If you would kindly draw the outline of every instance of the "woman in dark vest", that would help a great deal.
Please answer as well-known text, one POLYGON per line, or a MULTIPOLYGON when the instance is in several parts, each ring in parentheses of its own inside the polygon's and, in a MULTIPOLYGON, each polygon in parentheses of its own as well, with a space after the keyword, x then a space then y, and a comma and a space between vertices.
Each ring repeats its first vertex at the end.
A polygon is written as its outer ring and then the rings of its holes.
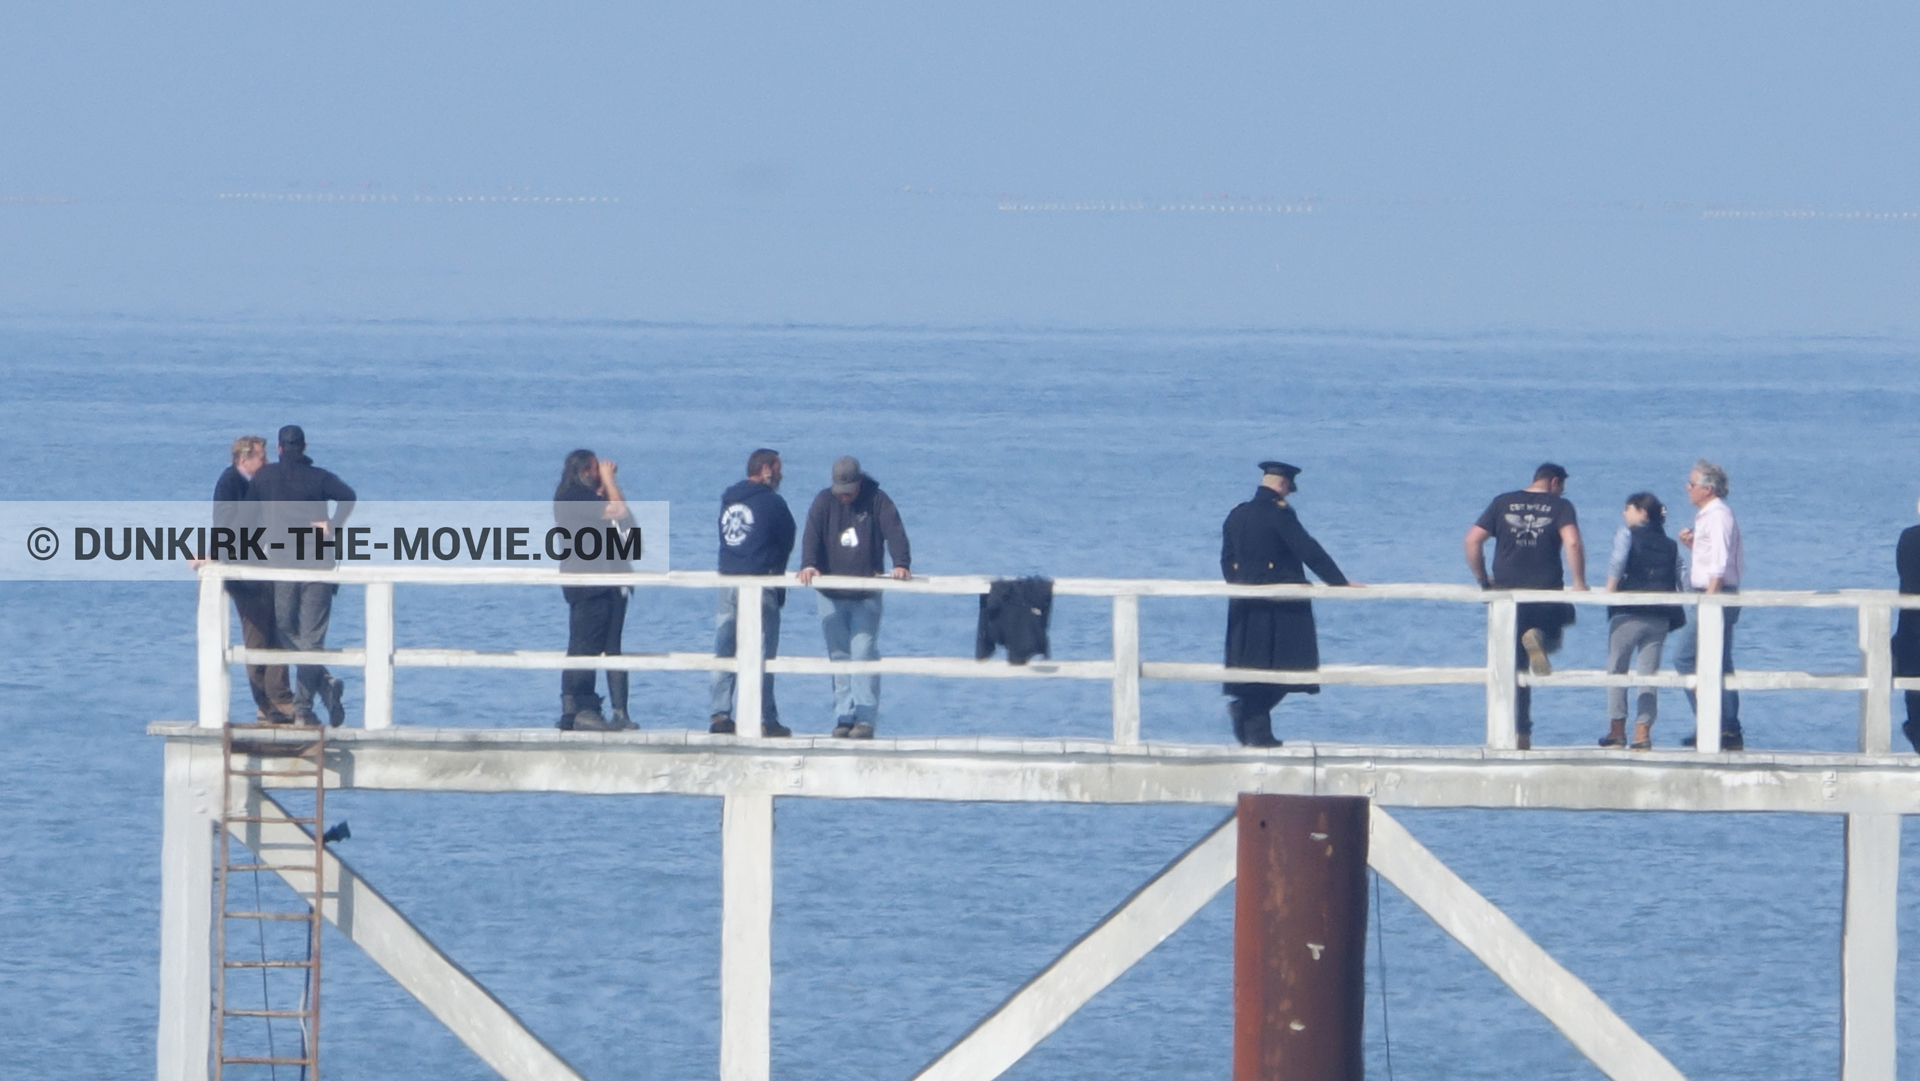
MULTIPOLYGON (((1681 580, 1678 544, 1664 533, 1665 507, 1652 493, 1640 492, 1629 497, 1623 510, 1624 526, 1615 534, 1606 586, 1608 592, 1675 593, 1681 580)), ((1678 605, 1640 604, 1609 606, 1608 673, 1626 674, 1631 659, 1635 674, 1648 675, 1658 671, 1664 642, 1669 632, 1685 624, 1685 608, 1678 605)), ((1630 747, 1634 750, 1651 750, 1651 729, 1657 714, 1657 692, 1653 687, 1638 687, 1636 719, 1631 745, 1626 736, 1628 687, 1608 687, 1609 733, 1598 741, 1601 747, 1630 747)))

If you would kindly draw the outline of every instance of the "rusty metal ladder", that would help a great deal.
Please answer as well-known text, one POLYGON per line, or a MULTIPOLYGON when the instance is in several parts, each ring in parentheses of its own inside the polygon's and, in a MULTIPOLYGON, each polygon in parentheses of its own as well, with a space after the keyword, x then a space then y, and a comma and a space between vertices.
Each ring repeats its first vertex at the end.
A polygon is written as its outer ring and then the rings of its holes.
MULTIPOLYGON (((225 1081, 227 1066, 240 1066, 236 1076, 259 1076, 258 1067, 277 1080, 279 1067, 297 1068, 303 1081, 318 1081, 322 910, 324 889, 326 728, 259 724, 229 724, 223 728, 224 789, 218 835, 214 1034, 213 1081, 225 1081), (268 815, 253 796, 267 778, 311 780, 314 804, 311 818, 268 815), (311 861, 266 858, 267 845, 251 847, 267 823, 289 823, 311 835, 311 861), (261 872, 283 872, 308 876, 311 893, 295 891, 304 908, 266 908, 258 879, 261 872), (269 956, 267 924, 305 923, 305 956, 269 956), (305 976, 298 1008, 275 1008, 273 971, 304 970, 305 976), (229 1019, 261 1021, 266 1047, 230 1048, 229 1019), (228 975, 260 972, 260 1006, 235 1006, 229 994, 235 989, 228 975), (230 925, 253 922, 259 946, 256 957, 236 958, 230 948, 230 925), (299 1022, 299 1054, 280 1052, 272 1028, 276 1020, 299 1022), (235 872, 254 875, 251 907, 233 908, 232 881, 235 872), (249 739, 255 733, 276 733, 272 739, 249 739)), ((283 981, 278 989, 286 993, 291 981, 283 981)))

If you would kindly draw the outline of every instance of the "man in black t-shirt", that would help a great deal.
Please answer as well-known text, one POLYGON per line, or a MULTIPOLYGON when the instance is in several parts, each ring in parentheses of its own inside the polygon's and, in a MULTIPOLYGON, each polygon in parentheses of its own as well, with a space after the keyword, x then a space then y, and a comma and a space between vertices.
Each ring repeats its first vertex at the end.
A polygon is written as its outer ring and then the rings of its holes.
MULTIPOLYGON (((1556 590, 1567 588, 1562 573, 1563 552, 1574 590, 1586 591, 1584 552, 1574 506, 1563 497, 1569 473, 1556 463, 1539 465, 1529 487, 1497 496, 1465 535, 1465 555, 1471 572, 1482 588, 1556 590), (1484 545, 1490 538, 1496 542, 1491 577, 1485 565, 1484 545)), ((1568 604, 1532 603, 1517 606, 1516 663, 1525 663, 1533 674, 1544 675, 1552 672, 1548 656, 1560 647, 1564 627, 1576 621, 1574 607, 1568 604)), ((1516 730, 1520 749, 1531 748, 1530 688, 1523 686, 1516 689, 1516 730)))

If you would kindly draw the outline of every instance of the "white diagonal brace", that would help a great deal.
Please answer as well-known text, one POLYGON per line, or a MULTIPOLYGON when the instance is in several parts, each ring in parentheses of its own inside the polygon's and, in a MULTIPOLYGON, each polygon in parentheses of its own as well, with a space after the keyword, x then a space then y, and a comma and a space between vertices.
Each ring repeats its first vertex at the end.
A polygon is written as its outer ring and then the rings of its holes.
POLYGON ((1233 816, 1159 873, 915 1077, 917 1081, 992 1081, 1028 1053, 1096 995, 1187 922, 1235 878, 1237 864, 1237 823, 1233 816))
MULTIPOLYGON (((323 864, 326 887, 322 913, 486 1063, 508 1081, 581 1081, 580 1076, 559 1054, 530 1032, 511 1010, 444 953, 388 901, 329 851, 323 864)), ((259 816, 278 820, 249 824, 241 839, 294 890, 311 896, 312 839, 276 800, 262 793, 257 800, 259 816)))
POLYGON ((1376 805, 1372 809, 1368 863, 1548 1020, 1609 1077, 1621 1081, 1684 1081, 1684 1076, 1575 975, 1565 969, 1527 935, 1510 917, 1484 898, 1415 839, 1404 827, 1376 805))

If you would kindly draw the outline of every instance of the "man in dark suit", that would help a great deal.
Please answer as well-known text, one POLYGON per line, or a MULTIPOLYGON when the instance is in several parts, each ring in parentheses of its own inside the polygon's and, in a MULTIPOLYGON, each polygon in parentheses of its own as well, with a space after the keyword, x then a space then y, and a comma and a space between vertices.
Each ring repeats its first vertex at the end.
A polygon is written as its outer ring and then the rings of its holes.
MULTIPOLYGON (((232 445, 232 463, 218 478, 214 493, 213 526, 234 529, 246 521, 246 498, 253 477, 267 464, 264 438, 250 435, 237 438, 232 445)), ((225 588, 234 601, 242 629, 242 640, 249 649, 274 649, 273 583, 251 581, 227 580, 225 588)), ((286 666, 247 665, 246 670, 251 693, 256 705, 256 721, 263 723, 291 723, 294 719, 293 699, 286 666)))
MULTIPOLYGON (((1304 529, 1285 498, 1296 490, 1298 467, 1279 461, 1260 462, 1263 480, 1251 499, 1233 508, 1224 523, 1221 565, 1224 580, 1238 584, 1308 583, 1305 570, 1309 568, 1328 585, 1352 585, 1321 546, 1304 529)), ((1224 664, 1230 668, 1309 671, 1319 668, 1316 628, 1310 601, 1233 598, 1230 602, 1224 664)), ((1319 684, 1255 683, 1225 683, 1235 737, 1246 746, 1280 746, 1271 729, 1271 710, 1290 692, 1319 693, 1319 684)))

